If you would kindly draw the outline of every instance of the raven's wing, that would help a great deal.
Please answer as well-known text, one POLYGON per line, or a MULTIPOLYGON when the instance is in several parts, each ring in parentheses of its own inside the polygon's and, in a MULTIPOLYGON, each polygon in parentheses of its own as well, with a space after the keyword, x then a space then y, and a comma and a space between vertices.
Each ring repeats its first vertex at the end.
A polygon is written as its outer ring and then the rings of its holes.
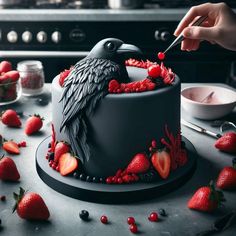
POLYGON ((63 93, 61 99, 63 107, 63 120, 61 126, 61 130, 65 127, 72 145, 72 150, 78 152, 78 147, 75 147, 79 144, 85 155, 87 158, 88 154, 87 139, 87 127, 85 119, 87 114, 91 113, 94 109, 98 101, 107 94, 107 89, 106 87, 109 81, 113 78, 118 78, 120 71, 119 66, 115 63, 111 61, 102 59, 90 58, 85 58, 77 63, 65 81, 63 88, 63 93), (75 143, 75 137, 77 140, 78 144, 75 143))

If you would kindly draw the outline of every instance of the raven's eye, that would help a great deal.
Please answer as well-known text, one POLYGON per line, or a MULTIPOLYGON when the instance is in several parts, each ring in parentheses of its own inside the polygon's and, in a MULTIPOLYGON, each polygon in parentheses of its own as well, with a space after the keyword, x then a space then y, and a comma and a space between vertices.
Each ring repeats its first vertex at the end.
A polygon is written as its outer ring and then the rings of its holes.
POLYGON ((104 46, 110 51, 114 51, 115 49, 116 48, 114 43, 110 42, 109 42, 104 46))

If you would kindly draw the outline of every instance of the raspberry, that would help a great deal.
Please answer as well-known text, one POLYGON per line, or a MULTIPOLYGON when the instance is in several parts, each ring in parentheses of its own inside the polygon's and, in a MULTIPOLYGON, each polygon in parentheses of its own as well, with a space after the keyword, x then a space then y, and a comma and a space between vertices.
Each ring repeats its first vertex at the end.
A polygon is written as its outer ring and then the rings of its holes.
POLYGON ((159 52, 158 55, 158 59, 160 60, 164 60, 165 58, 165 54, 163 52, 159 52))
POLYGON ((161 73, 161 69, 159 65, 157 64, 158 65, 153 65, 148 68, 148 75, 153 78, 155 78, 159 77, 161 73))

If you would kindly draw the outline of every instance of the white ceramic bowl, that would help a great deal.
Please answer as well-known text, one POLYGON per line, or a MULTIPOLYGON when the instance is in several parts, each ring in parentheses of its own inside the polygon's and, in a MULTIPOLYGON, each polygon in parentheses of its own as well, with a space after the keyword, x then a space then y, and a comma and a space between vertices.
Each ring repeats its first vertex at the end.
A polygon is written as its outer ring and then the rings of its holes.
POLYGON ((181 91, 181 104, 187 113, 194 117, 206 120, 210 120, 217 119, 226 115, 230 113, 236 104, 236 92, 230 89, 222 87, 216 86, 209 86, 206 85, 202 86, 193 86, 185 88, 181 91), (212 96, 207 99, 208 95, 212 93, 214 92, 212 96))

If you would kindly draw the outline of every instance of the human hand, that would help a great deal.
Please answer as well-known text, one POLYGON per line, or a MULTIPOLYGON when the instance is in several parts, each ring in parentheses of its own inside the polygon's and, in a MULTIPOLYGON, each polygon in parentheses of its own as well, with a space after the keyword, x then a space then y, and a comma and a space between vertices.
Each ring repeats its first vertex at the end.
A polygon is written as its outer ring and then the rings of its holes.
POLYGON ((181 21, 178 26, 174 33, 175 37, 182 33, 185 38, 182 42, 181 46, 181 50, 188 50, 186 51, 197 50, 199 47, 200 41, 205 40, 209 41, 213 44, 218 44, 227 49, 231 50, 236 51, 236 14, 224 3, 213 4, 211 3, 207 3, 192 7, 187 13, 181 21), (190 26, 199 16, 208 16, 207 20, 200 26, 190 26))

